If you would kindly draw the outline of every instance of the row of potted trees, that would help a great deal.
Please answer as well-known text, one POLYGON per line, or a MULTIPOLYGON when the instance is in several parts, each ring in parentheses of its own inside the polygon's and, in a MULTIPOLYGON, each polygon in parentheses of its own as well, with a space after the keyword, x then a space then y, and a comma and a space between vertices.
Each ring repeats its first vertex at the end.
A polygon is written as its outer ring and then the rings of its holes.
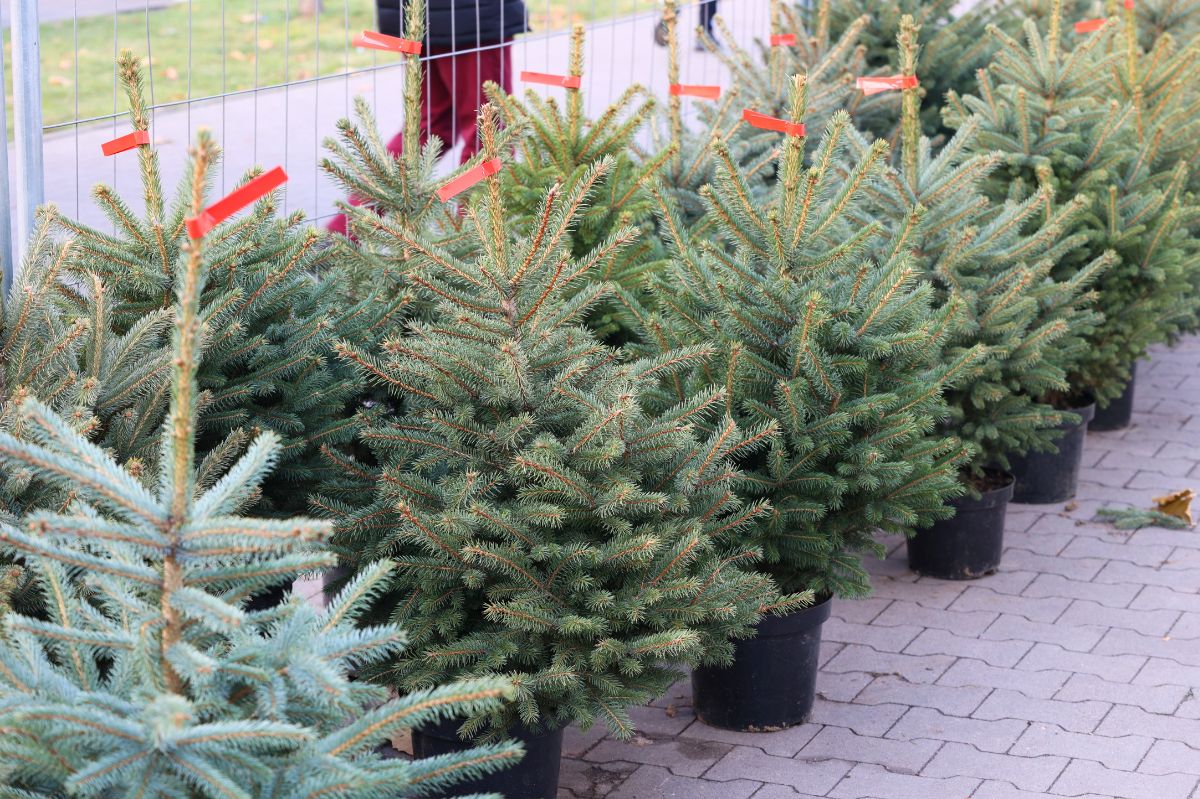
MULTIPOLYGON (((51 212, 45 216, 70 238, 30 249, 20 300, 6 308, 5 524, 30 520, 29 508, 71 506, 67 475, 92 475, 88 462, 69 461, 47 472, 44 452, 20 443, 33 434, 39 447, 63 447, 37 418, 57 413, 114 459, 108 484, 85 483, 87 522, 59 522, 53 547, 2 534, 18 565, 34 555, 62 564, 84 549, 91 565, 108 558, 150 558, 145 569, 124 566, 113 578, 152 586, 149 646, 159 655, 129 661, 158 692, 164 718, 315 723, 307 704, 323 679, 340 698, 319 718, 335 752, 372 760, 364 744, 407 719, 429 723, 413 735, 418 758, 454 752, 455 791, 498 790, 512 798, 554 796, 563 727, 604 722, 617 737, 633 733, 628 708, 658 696, 692 665, 697 714, 707 724, 770 731, 802 722, 813 705, 820 627, 833 599, 867 595, 862 557, 882 553, 881 533, 910 538, 910 563, 921 574, 978 578, 999 566, 1005 505, 1016 499, 1055 502, 1071 493, 1090 402, 1121 398, 1133 364, 1150 344, 1194 327, 1197 314, 1195 222, 1187 160, 1198 99, 1185 77, 1199 50, 1165 36, 1143 39, 1136 8, 1074 34, 1061 0, 1023 11, 988 8, 952 21, 945 10, 895 19, 895 47, 883 45, 873 22, 821 1, 813 10, 773 5, 771 38, 751 53, 728 42, 733 87, 699 110, 698 130, 683 125, 684 98, 673 92, 660 116, 655 98, 636 86, 594 120, 584 115, 581 89, 565 89, 565 102, 530 92, 523 100, 489 87, 491 103, 480 112, 482 180, 458 205, 440 203, 439 144, 408 136, 393 157, 363 106, 341 125, 325 168, 355 200, 346 210, 349 235, 328 245, 297 218, 277 219, 271 200, 206 236, 201 259, 182 221, 196 209, 214 155, 205 142, 174 206, 167 206, 157 173, 157 155, 139 153, 146 191, 143 219, 102 188, 117 234, 94 232, 51 212), (201 675, 232 652, 228 621, 249 597, 254 629, 280 629, 297 604, 267 590, 317 562, 270 540, 304 504, 333 526, 325 549, 338 557, 327 584, 338 610, 322 633, 356 644, 319 664, 255 649, 253 679, 234 669, 218 690, 201 675), (160 473, 178 503, 210 486, 227 498, 219 510, 203 500, 189 510, 267 516, 253 540, 224 542, 219 518, 196 558, 217 558, 184 587, 161 555, 173 548, 143 532, 130 553, 111 549, 113 512, 132 525, 168 512, 139 485, 160 473), (384 690, 413 703, 444 690, 445 708, 406 716, 400 711, 363 734, 340 733, 331 719, 384 690), (972 83, 963 75, 927 76, 925 61, 967 47, 985 66, 972 83), (226 468, 261 430, 275 430, 283 440, 277 456, 256 452, 253 466, 226 468), (277 698, 294 711, 257 700, 239 681, 279 676, 277 698), (855 80, 868 72, 897 91, 863 94, 855 80), (527 754, 519 766, 483 776, 487 767, 510 763, 519 738, 527 754), (160 448, 152 432, 164 418, 178 435, 160 448), (987 25, 991 44, 980 51, 971 27, 987 25), (50 406, 44 413, 19 404, 31 392, 50 406), (221 594, 218 605, 204 605, 204 586, 221 594)), ((27 652, 39 649, 58 667, 64 623, 44 601, 45 577, 57 569, 18 569, 3 580, 27 652)), ((53 733, 53 724, 20 715, 29 689, 1 674, 0 716, 34 737, 53 733)), ((421 61, 409 56, 405 106, 412 131, 419 123, 421 61)), ((136 129, 148 129, 133 56, 122 59, 136 129)), ((125 644, 112 630, 75 634, 73 646, 116 650, 125 644)), ((665 8, 672 84, 679 84, 675 6, 665 8)), ((583 76, 583 29, 576 29, 568 71, 583 76)), ((422 3, 409 4, 407 38, 422 40, 422 3)), ((283 753, 290 729, 245 746, 283 753)), ((75 779, 63 756, 35 779, 75 779)), ((61 679, 92 684, 115 675, 67 670, 61 679)), ((165 515, 170 535, 202 523, 165 515)), ((154 692, 120 699, 131 716, 154 692)))

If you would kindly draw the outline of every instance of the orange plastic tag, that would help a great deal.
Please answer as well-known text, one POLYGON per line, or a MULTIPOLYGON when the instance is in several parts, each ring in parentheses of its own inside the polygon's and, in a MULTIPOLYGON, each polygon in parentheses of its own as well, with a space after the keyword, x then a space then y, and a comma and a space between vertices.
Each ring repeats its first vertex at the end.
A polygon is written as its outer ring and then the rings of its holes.
POLYGON ((419 55, 422 49, 421 42, 388 35, 372 31, 364 31, 359 35, 354 37, 352 41, 354 46, 387 51, 419 55))
POLYGON ((438 189, 437 193, 440 200, 444 202, 475 185, 487 177, 496 173, 502 168, 503 164, 497 157, 477 165, 453 179, 438 189))
POLYGON ((1074 29, 1076 33, 1080 34, 1093 32, 1098 30, 1104 26, 1107 20, 1104 18, 1095 18, 1074 23, 1074 29))
POLYGON ((793 46, 796 44, 797 38, 796 34, 774 34, 770 36, 770 46, 793 46))
POLYGON ((581 77, 572 75, 561 75, 528 71, 522 71, 520 74, 520 80, 524 82, 542 84, 576 89, 580 88, 581 82, 581 77))
POLYGON ((149 144, 150 140, 148 131, 142 130, 138 130, 104 143, 101 146, 102 154, 106 156, 111 156, 134 148, 140 146, 149 144))
POLYGON ((858 77, 855 85, 867 95, 871 95, 892 90, 903 90, 915 88, 919 85, 919 79, 915 76, 894 75, 896 76, 880 76, 858 77))
POLYGON ((806 136, 806 127, 804 123, 796 123, 763 114, 746 108, 743 112, 743 119, 752 126, 761 129, 781 132, 791 136, 806 136))
POLYGON ((720 95, 720 87, 709 85, 696 85, 672 84, 669 88, 670 95, 683 96, 689 96, 707 99, 718 99, 720 95))
POLYGON ((200 239, 211 229, 243 208, 253 203, 286 182, 288 178, 283 168, 278 166, 253 179, 202 211, 198 216, 186 220, 189 237, 193 239, 200 239))

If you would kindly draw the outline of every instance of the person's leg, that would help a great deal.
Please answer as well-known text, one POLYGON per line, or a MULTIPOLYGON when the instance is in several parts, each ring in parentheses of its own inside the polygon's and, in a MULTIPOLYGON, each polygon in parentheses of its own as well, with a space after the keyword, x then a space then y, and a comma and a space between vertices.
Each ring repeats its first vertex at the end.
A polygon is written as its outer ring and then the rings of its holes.
POLYGON ((711 37, 713 36, 713 19, 717 12, 717 0, 702 0, 699 7, 699 11, 700 25, 707 34, 711 37))
POLYGON ((511 93, 512 86, 511 71, 511 41, 506 41, 500 45, 487 47, 477 52, 467 53, 459 57, 457 72, 457 89, 454 94, 455 100, 458 136, 463 145, 460 163, 467 161, 478 151, 478 139, 476 127, 478 111, 487 100, 483 90, 483 83, 490 81, 497 83, 505 93, 511 93))

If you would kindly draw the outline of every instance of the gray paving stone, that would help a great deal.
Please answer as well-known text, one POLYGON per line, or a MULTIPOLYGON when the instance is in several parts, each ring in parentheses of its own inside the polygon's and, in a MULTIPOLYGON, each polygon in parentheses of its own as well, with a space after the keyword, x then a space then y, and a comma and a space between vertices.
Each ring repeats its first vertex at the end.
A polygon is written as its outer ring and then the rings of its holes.
POLYGON ((831 608, 831 615, 847 622, 862 624, 870 623, 890 604, 892 600, 880 597, 873 596, 864 598, 847 600, 839 599, 833 602, 831 608))
POLYGON ((1055 556, 1068 546, 1077 536, 1075 531, 1067 532, 1042 532, 1030 530, 1022 532, 1016 532, 1010 529, 1006 518, 1004 541, 1006 547, 1024 550, 1046 556, 1055 556))
POLYGON ((1101 655, 1072 652, 1055 645, 1039 643, 1035 645, 1016 667, 1021 670, 1040 671, 1056 669, 1079 673, 1089 673, 1115 682, 1129 682, 1146 663, 1147 657, 1134 655, 1101 655))
POLYGON ((1158 586, 1145 586, 1128 606, 1134 609, 1161 610, 1174 610, 1186 612, 1200 612, 1200 594, 1192 590, 1179 590, 1158 586))
POLYGON ((656 739, 636 734, 632 741, 620 741, 605 739, 587 752, 582 758, 590 763, 625 762, 661 766, 680 776, 699 776, 731 750, 730 745, 691 738, 677 737, 656 739))
POLYGON ((1096 729, 1097 734, 1110 736, 1137 735, 1160 740, 1169 740, 1191 745, 1200 744, 1200 721, 1196 720, 1151 713, 1136 707, 1118 705, 1110 712, 1096 729))
POLYGON ((1200 549, 1176 547, 1162 564, 1164 570, 1182 569, 1200 573, 1200 549))
POLYGON ((835 727, 825 727, 801 750, 796 759, 807 761, 819 761, 838 758, 852 758, 858 762, 878 764, 898 773, 917 774, 942 746, 941 742, 929 740, 903 741, 859 736, 847 729, 835 727))
POLYGON ((1061 554, 1062 558, 1083 559, 1098 559, 1124 561, 1147 566, 1160 566, 1169 556, 1173 548, 1160 545, 1138 545, 1129 541, 1121 542, 1104 541, 1093 538, 1076 537, 1061 554))
MULTIPOLYGON (((1025 791, 1017 788, 1010 783, 997 781, 985 780, 974 793, 972 799, 1044 799, 1049 795, 1041 791, 1025 791)), ((1085 794, 1074 799, 1110 799, 1112 798, 1093 794, 1085 794)))
POLYGON ((564 730, 563 755, 568 758, 579 758, 588 750, 594 746, 607 735, 607 729, 601 724, 595 724, 586 731, 582 731, 575 725, 570 725, 564 730))
POLYGON ((1099 584, 1070 579, 1054 574, 1041 574, 1024 590, 1023 595, 1029 597, 1055 597, 1073 599, 1089 600, 1111 608, 1127 608, 1142 587, 1140 584, 1099 584))
POLYGON ((945 609, 964 591, 966 587, 954 582, 918 583, 913 580, 901 580, 886 578, 872 581, 872 593, 875 597, 916 603, 926 608, 945 609))
POLYGON ((1077 760, 1070 763, 1053 787, 1052 792, 1069 796, 1085 793, 1097 793, 1117 799, 1189 799, 1200 778, 1191 775, 1177 774, 1159 776, 1134 773, 1106 768, 1095 762, 1077 760))
POLYGON ((1182 613, 1178 620, 1168 633, 1172 639, 1180 639, 1187 640, 1200 638, 1200 613, 1182 613))
POLYGON ((996 612, 984 611, 959 611, 929 608, 915 603, 899 600, 895 600, 871 623, 878 626, 916 625, 927 628, 943 629, 963 635, 979 635, 1000 615, 996 612))
POLYGON ((1200 775, 1200 749, 1179 742, 1158 740, 1154 742, 1149 752, 1136 769, 1141 773, 1162 775, 1177 773, 1200 775))
POLYGON ((1042 555, 1019 549, 1005 549, 1004 560, 1006 567, 1046 574, 1057 574, 1078 579, 1092 579, 1106 563, 1103 559, 1096 557, 1075 557, 1069 558, 1057 555, 1042 555))
POLYGON ((861 692, 863 688, 870 684, 874 678, 870 674, 858 672, 823 672, 818 675, 817 688, 817 696, 830 701, 839 702, 848 702, 855 699, 861 692))
POLYGON ((968 716, 982 703, 992 690, 986 687, 914 684, 894 676, 879 676, 864 688, 854 700, 858 704, 906 703, 916 707, 928 707, 949 715, 968 716))
POLYGON ((982 586, 971 586, 949 607, 953 611, 985 611, 1020 615, 1033 621, 1054 622, 1070 604, 1070 600, 1055 597, 1041 598, 1020 597, 1001 594, 982 586))
POLYGON ((948 778, 937 778, 893 773, 880 766, 861 764, 854 767, 849 774, 827 795, 836 799, 861 799, 866 796, 875 799, 929 799, 933 797, 940 799, 971 799, 974 790, 981 782, 977 779, 960 777, 948 778))
POLYGON ((925 739, 940 741, 953 741, 970 744, 980 750, 998 753, 1007 752, 1026 730, 1028 722, 1014 719, 988 720, 944 715, 936 710, 924 708, 912 708, 888 731, 886 737, 901 740, 925 739))
POLYGON ((1174 637, 1169 635, 1142 635, 1126 629, 1111 629, 1097 646, 1095 652, 1099 654, 1131 654, 1171 660, 1187 666, 1200 666, 1200 647, 1195 640, 1174 637))
POLYGON ((1173 547, 1182 547, 1196 549, 1200 549, 1200 538, 1193 529, 1177 530, 1166 529, 1157 527, 1147 527, 1134 531, 1130 536, 1129 543, 1139 545, 1159 545, 1173 547))
POLYGON ((677 735, 695 720, 694 710, 689 703, 669 710, 651 706, 636 707, 630 708, 629 714, 639 734, 651 738, 665 738, 677 735))
POLYGON ((1178 685, 1132 685, 1107 681, 1090 674, 1071 675, 1065 686, 1054 695, 1054 699, 1070 702, 1092 700, 1133 706, 1157 713, 1174 713, 1188 693, 1188 689, 1178 685))
POLYGON ((879 651, 900 652, 922 632, 923 628, 911 625, 898 626, 894 627, 852 623, 836 618, 831 618, 822 626, 822 639, 833 642, 862 644, 879 651))
POLYGON ((1022 671, 989 666, 983 662, 966 659, 960 659, 938 680, 939 684, 955 686, 972 686, 1009 689, 1018 691, 1032 698, 1050 698, 1063 686, 1071 675, 1071 671, 1050 669, 1039 671, 1022 671))
MULTIPOLYGON (((1175 452, 1167 453, 1161 447, 1153 456, 1137 455, 1120 450, 1108 451, 1097 465, 1101 469, 1109 467, 1122 467, 1126 471, 1149 471, 1168 475, 1185 476, 1196 464, 1194 457, 1171 457, 1175 452)), ((1090 479, 1093 472, 1090 468, 1087 474, 1090 479)))
POLYGON ((1036 723, 1030 725, 1011 750, 1011 754, 1023 756, 1057 755, 1099 762, 1106 767, 1134 771, 1154 742, 1152 738, 1131 735, 1116 737, 1066 731, 1054 725, 1036 723))
POLYGON ((1159 610, 1116 608, 1107 607, 1088 600, 1075 600, 1060 619, 1059 623, 1073 625, 1103 625, 1109 627, 1117 627, 1149 634, 1166 634, 1178 619, 1179 612, 1171 610, 1159 610))
POLYGON ((1032 506, 1019 509, 1015 507, 1009 509, 1005 516, 1005 535, 1007 536, 1011 533, 1023 533, 1027 531, 1044 515, 1044 511, 1036 510, 1032 506))
POLYGON ((788 786, 765 784, 753 795, 752 799, 821 799, 811 794, 799 792, 788 786))
POLYGON ((820 645, 820 649, 818 659, 819 667, 822 668, 846 646, 842 643, 828 640, 823 640, 820 645))
POLYGON ((1100 625, 1067 625, 1061 622, 1056 623, 1033 622, 1019 616, 1003 615, 983 633, 982 638, 990 640, 1010 642, 1033 642, 1052 643, 1073 651, 1088 652, 1098 643, 1108 629, 1100 625))
POLYGON ((908 710, 908 706, 897 704, 868 705, 826 701, 818 699, 814 704, 811 720, 813 724, 841 727, 853 730, 858 735, 872 737, 882 737, 908 710))
POLYGON ((1019 596, 1038 574, 1034 571, 1017 569, 1014 563, 1003 562, 998 571, 984 578, 987 588, 997 593, 1015 596, 1019 596))
POLYGON ((639 768, 635 763, 617 763, 595 764, 576 759, 564 758, 560 766, 560 795, 563 790, 569 791, 571 796, 581 799, 595 799, 607 796, 639 768))
POLYGON ((756 747, 768 754, 784 757, 791 757, 797 754, 821 729, 820 725, 806 724, 779 731, 768 733, 755 733, 724 730, 709 726, 697 721, 680 734, 684 738, 728 744, 732 746, 749 747, 756 747))
POLYGON ((924 631, 904 650, 906 654, 926 655, 935 654, 972 658, 983 661, 993 666, 1012 667, 1032 648, 1033 644, 1026 641, 994 641, 960 636, 950 632, 935 629, 924 631))
POLYGON ((661 767, 643 765, 634 772, 623 785, 608 795, 612 799, 699 799, 748 799, 762 787, 762 783, 746 779, 733 779, 726 781, 716 781, 678 776, 661 767))
POLYGON ((1093 578, 1096 583, 1127 583, 1131 582, 1177 589, 1185 592, 1200 584, 1200 570, 1182 569, 1158 569, 1117 561, 1111 561, 1093 578))
POLYGON ((1137 474, 1137 470, 1133 468, 1116 468, 1108 467, 1102 462, 1095 467, 1089 468, 1083 478, 1086 482, 1113 488, 1123 488, 1137 474))
POLYGON ((1018 788, 1029 791, 1046 791, 1067 765, 1068 758, 1055 756, 1025 757, 982 752, 971 745, 950 742, 944 745, 935 757, 922 772, 923 776, 946 777, 965 776, 1009 782, 1018 788))
POLYGON ((825 666, 826 671, 839 672, 865 672, 877 674, 891 674, 898 675, 911 682, 924 683, 932 683, 956 661, 953 657, 939 655, 919 656, 876 651, 868 647, 853 644, 847 646, 825 666))
POLYGON ((1151 658, 1133 680, 1136 685, 1157 686, 1169 685, 1194 687, 1200 685, 1200 667, 1183 665, 1173 661, 1156 658, 1151 658))
MULTIPOLYGON (((753 747, 736 747, 706 773, 706 779, 728 781, 751 775, 763 782, 789 786, 806 793, 825 794, 848 773, 853 764, 830 756, 817 760, 805 760, 803 752, 798 759, 771 756, 753 747)), ((840 756, 857 757, 857 750, 844 750, 840 756)))
POLYGON ((1018 719, 1026 721, 1054 724, 1066 730, 1081 733, 1092 732, 1112 707, 1110 703, 1092 700, 1076 701, 1064 701, 1049 699, 1032 699, 1016 691, 996 689, 988 697, 971 715, 975 718, 986 719, 1018 719))

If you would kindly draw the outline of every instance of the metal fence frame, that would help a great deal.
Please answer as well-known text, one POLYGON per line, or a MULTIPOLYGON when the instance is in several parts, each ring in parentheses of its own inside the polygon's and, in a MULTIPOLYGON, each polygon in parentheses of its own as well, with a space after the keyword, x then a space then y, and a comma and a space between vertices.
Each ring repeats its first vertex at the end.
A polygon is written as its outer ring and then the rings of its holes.
MULTIPOLYGON (((79 153, 80 126, 99 121, 113 119, 115 132, 122 113, 116 105, 116 77, 114 71, 114 113, 79 118, 78 48, 79 0, 74 0, 76 40, 75 116, 70 121, 43 124, 39 0, 0 0, 11 4, 12 73, 13 77, 15 160, 13 173, 15 193, 10 202, 8 146, 0 148, 0 205, 13 218, 0 225, 0 258, 3 262, 4 292, 11 284, 15 265, 23 259, 26 243, 36 224, 36 210, 47 198, 44 156, 47 134, 74 126, 76 162, 75 203, 80 204, 79 153)), ((225 70, 228 63, 224 0, 176 0, 188 5, 188 98, 155 102, 154 55, 151 45, 150 15, 160 8, 145 0, 146 28, 146 55, 150 64, 150 108, 153 113, 186 106, 188 131, 190 137, 192 108, 198 104, 221 102, 223 128, 226 102, 244 95, 254 95, 255 137, 258 133, 258 99, 263 93, 283 90, 286 109, 293 89, 313 84, 318 103, 322 81, 345 80, 348 106, 349 79, 369 73, 374 81, 382 71, 395 69, 400 65, 373 60, 369 66, 351 69, 349 31, 345 47, 344 70, 321 74, 321 14, 315 18, 316 69, 311 76, 293 76, 290 72, 292 18, 285 16, 284 83, 258 84, 259 0, 254 0, 255 64, 254 87, 230 90, 225 83, 225 70), (222 92, 194 97, 192 91, 192 11, 194 2, 211 10, 219 1, 221 10, 222 92)), ((645 10, 619 16, 616 0, 544 0, 547 19, 551 18, 552 4, 566 5, 568 18, 578 9, 590 6, 591 28, 600 29, 620 24, 635 24, 640 18, 658 15, 658 0, 644 0, 645 10), (610 15, 602 18, 596 14, 600 2, 609 3, 610 15)), ((548 62, 553 39, 569 36, 569 20, 567 26, 529 33, 517 40, 527 49, 545 41, 548 62)), ((349 28, 350 2, 370 5, 374 16, 374 0, 341 0, 343 24, 349 28)), ((119 10, 117 0, 112 0, 114 52, 118 42, 118 13, 128 13, 128 2, 119 10)), ((755 7, 763 18, 755 20, 755 29, 765 31, 769 22, 761 12, 764 4, 759 0, 755 7)), ((751 0, 723 0, 726 6, 750 8, 751 0)), ((613 85, 610 77, 607 89, 610 101, 625 87, 613 85)), ((501 45, 485 45, 455 51, 455 56, 501 45)), ((5 106, 0 102, 0 130, 6 130, 5 106)), ((695 7, 705 0, 680 0, 686 14, 688 5, 695 7)), ((526 0, 531 14, 539 9, 539 0, 526 0)), ((315 175, 316 199, 320 201, 320 174, 315 175)), ((290 13, 293 0, 284 0, 285 15, 290 13)), ((4 50, 0 46, 0 77, 3 73, 4 50)), ((426 55, 421 58, 425 62, 444 56, 426 55)), ((315 156, 319 159, 320 131, 315 156)), ((326 10, 326 19, 334 16, 326 10)))

